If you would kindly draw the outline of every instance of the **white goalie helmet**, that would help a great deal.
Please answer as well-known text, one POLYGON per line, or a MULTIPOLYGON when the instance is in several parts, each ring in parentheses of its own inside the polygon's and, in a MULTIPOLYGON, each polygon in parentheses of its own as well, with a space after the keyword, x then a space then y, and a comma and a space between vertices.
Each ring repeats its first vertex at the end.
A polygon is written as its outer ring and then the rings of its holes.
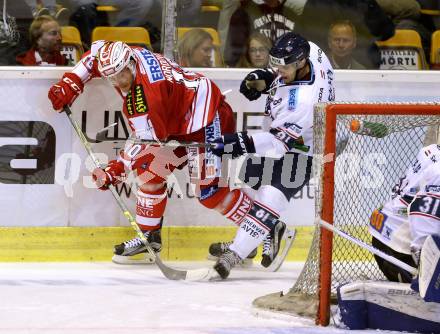
POLYGON ((98 55, 98 69, 100 73, 103 77, 110 78, 115 76, 128 66, 129 66, 134 76, 134 67, 135 61, 134 54, 131 48, 126 44, 122 42, 118 41, 116 42, 108 42, 103 45, 99 50, 98 55))

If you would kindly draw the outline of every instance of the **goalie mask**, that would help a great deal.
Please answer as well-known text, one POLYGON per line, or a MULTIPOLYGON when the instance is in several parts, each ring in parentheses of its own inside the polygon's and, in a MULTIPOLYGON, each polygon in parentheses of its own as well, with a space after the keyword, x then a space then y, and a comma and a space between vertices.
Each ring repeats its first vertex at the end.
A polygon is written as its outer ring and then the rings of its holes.
POLYGON ((103 45, 99 50, 98 55, 98 69, 102 77, 108 78, 113 85, 117 84, 117 80, 118 76, 125 68, 129 67, 134 79, 136 72, 136 66, 134 54, 131 48, 127 44, 117 41, 119 42, 108 42, 103 45))
POLYGON ((305 65, 310 53, 310 46, 307 40, 301 36, 292 32, 288 32, 279 38, 271 49, 269 55, 269 60, 270 66, 279 72, 288 83, 294 80, 296 75, 296 71, 305 65), (283 72, 289 72, 289 75, 284 78, 283 72))

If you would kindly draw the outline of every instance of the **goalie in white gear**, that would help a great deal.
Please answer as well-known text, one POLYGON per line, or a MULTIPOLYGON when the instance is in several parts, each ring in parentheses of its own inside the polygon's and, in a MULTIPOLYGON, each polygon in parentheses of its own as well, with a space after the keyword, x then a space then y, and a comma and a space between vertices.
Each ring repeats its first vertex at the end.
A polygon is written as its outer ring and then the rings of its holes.
POLYGON ((313 148, 313 108, 315 103, 334 101, 333 76, 333 69, 327 57, 320 48, 297 34, 289 32, 279 38, 270 51, 270 61, 271 69, 259 69, 248 74, 241 84, 240 91, 248 100, 254 100, 267 93, 265 113, 267 126, 264 132, 249 135, 245 132, 226 134, 215 141, 220 145, 212 152, 217 155, 231 154, 232 158, 253 153, 257 155, 248 160, 245 169, 245 181, 259 180, 252 187, 258 190, 251 208, 243 220, 233 242, 220 257, 214 267, 222 277, 227 277, 230 271, 240 260, 246 258, 264 239, 262 265, 268 266, 279 251, 281 239, 287 230, 286 225, 279 220, 280 214, 287 206, 289 201, 308 181, 311 175, 313 148), (267 181, 267 174, 272 177, 267 181))
MULTIPOLYGON (((434 144, 421 149, 412 165, 407 170, 405 175, 393 189, 392 198, 381 207, 374 211, 370 219, 369 230, 372 236, 372 245, 388 254, 397 258, 414 267, 418 266, 418 257, 423 243, 427 236, 433 234, 440 234, 440 223, 436 224, 434 216, 429 216, 421 210, 429 211, 428 204, 436 205, 437 201, 429 195, 423 195, 423 190, 426 180, 431 177, 433 171, 440 170, 440 151, 439 146, 434 144)), ((375 257, 380 269, 389 281, 410 283, 412 279, 410 273, 376 256, 375 257)), ((435 188, 434 182, 431 189, 435 188)), ((436 187, 440 187, 439 182, 436 187)), ((432 210, 437 209, 432 206, 432 210)))
POLYGON ((411 277, 410 273, 375 255, 379 267, 391 282, 373 281, 356 282, 343 285, 338 288, 338 300, 342 324, 351 329, 367 329, 397 330, 407 332, 440 333, 440 287, 439 283, 440 279, 440 145, 431 145, 421 149, 416 159, 394 190, 393 198, 381 208, 375 211, 371 218, 370 231, 373 236, 373 245, 388 254, 397 258, 410 265, 418 268, 418 277, 411 277))

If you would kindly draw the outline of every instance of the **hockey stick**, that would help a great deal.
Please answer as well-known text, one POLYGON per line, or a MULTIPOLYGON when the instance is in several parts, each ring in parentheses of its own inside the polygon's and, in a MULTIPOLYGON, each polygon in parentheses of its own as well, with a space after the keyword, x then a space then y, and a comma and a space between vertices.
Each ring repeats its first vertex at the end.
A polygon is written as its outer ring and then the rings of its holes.
MULTIPOLYGON (((217 279, 218 275, 213 268, 205 268, 190 270, 179 270, 166 266, 161 260, 159 254, 156 254, 140 229, 128 208, 121 198, 113 185, 110 185, 109 188, 119 207, 135 231, 137 235, 141 240, 152 257, 154 258, 155 262, 165 277, 171 280, 208 280, 217 279)), ((78 123, 73 118, 71 110, 68 106, 64 106, 63 110, 69 118, 70 122, 78 136, 88 154, 92 159, 94 164, 97 168, 101 168, 100 162, 94 153, 89 143, 85 137, 78 123)))
MULTIPOLYGON (((209 143, 187 142, 180 142, 176 140, 165 141, 141 139, 138 138, 134 139, 126 138, 128 139, 120 139, 116 140, 112 139, 111 142, 119 141, 123 141, 130 140, 134 144, 155 144, 160 146, 175 147, 207 147, 216 148, 222 144, 209 143)), ((109 129, 117 125, 117 122, 105 127, 98 131, 95 138, 96 142, 102 142, 107 140, 107 133, 109 129)))
POLYGON ((323 220, 318 217, 317 219, 319 224, 323 227, 335 233, 341 237, 346 239, 356 244, 360 247, 367 250, 376 255, 387 261, 408 272, 415 276, 417 275, 418 271, 417 269, 394 257, 389 255, 374 247, 360 240, 353 237, 345 232, 338 229, 333 225, 323 220))

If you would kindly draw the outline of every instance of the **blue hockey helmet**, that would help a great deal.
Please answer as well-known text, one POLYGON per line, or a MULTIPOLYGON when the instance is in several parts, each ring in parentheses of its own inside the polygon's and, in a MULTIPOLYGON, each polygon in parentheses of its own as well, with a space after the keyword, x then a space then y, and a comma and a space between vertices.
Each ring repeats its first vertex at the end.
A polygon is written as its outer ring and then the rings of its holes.
POLYGON ((270 57, 270 62, 272 66, 286 65, 297 62, 309 57, 310 51, 310 46, 307 40, 298 34, 292 32, 288 32, 283 35, 276 40, 274 44, 269 53, 270 57))

